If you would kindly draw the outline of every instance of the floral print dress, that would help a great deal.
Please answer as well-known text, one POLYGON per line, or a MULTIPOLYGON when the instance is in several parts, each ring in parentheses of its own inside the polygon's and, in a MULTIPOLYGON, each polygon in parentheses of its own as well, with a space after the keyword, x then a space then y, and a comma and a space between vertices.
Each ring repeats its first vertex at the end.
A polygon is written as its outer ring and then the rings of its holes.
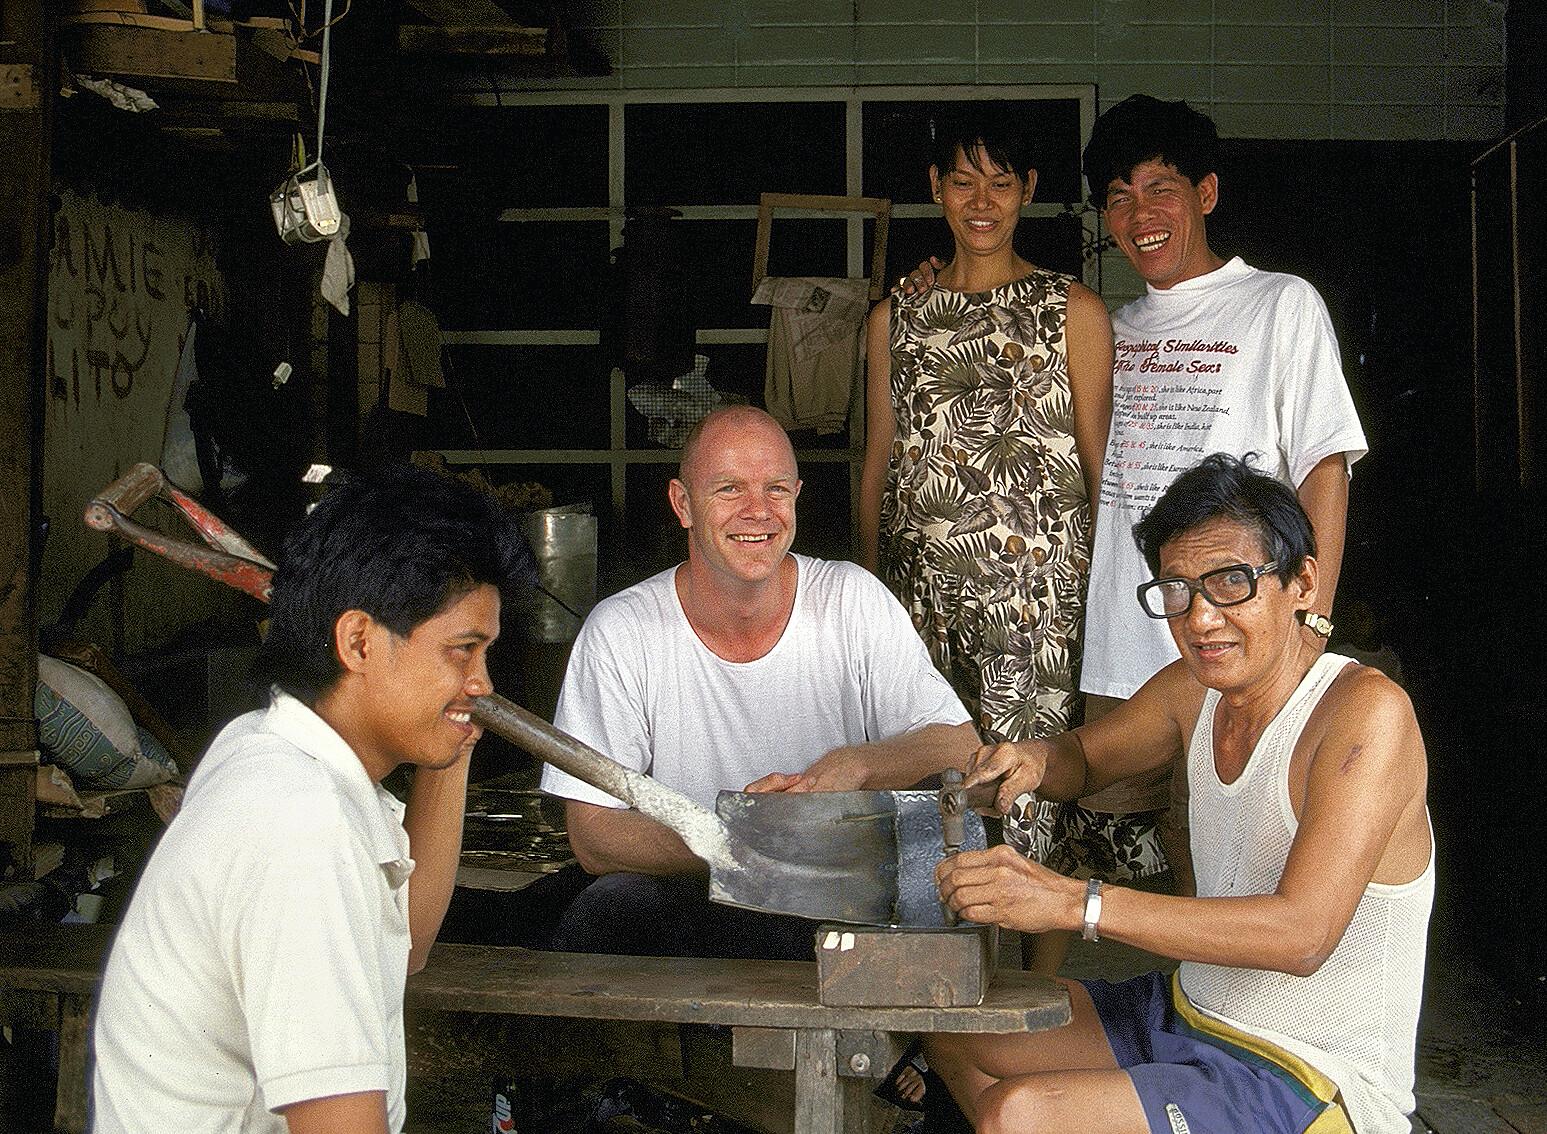
MULTIPOLYGON (((959 693, 986 741, 1018 740, 1066 731, 1077 693, 1076 660, 1090 558, 1090 508, 1074 437, 1074 409, 1068 374, 1064 323, 1071 277, 1035 268, 1029 275, 987 292, 967 293, 935 288, 922 297, 894 298, 891 321, 891 387, 897 430, 881 512, 881 559, 884 575, 911 615, 935 663, 959 693)), ((1019 803, 1006 822, 1006 838, 1045 862, 1054 838, 1054 808, 1038 804, 1039 815, 1019 803)))

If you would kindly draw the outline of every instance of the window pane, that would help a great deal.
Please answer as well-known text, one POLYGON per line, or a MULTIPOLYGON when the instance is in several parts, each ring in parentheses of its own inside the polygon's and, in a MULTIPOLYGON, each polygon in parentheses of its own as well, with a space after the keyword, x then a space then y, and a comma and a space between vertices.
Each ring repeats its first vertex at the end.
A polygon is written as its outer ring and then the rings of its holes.
POLYGON ((608 137, 606 105, 567 106, 461 107, 425 110, 419 120, 422 125, 410 140, 407 162, 425 168, 418 175, 421 202, 429 209, 446 200, 474 203, 477 208, 604 207, 608 204, 608 137))
POLYGON ((627 202, 632 206, 679 204, 756 204, 762 192, 842 194, 845 186, 844 107, 842 103, 793 103, 637 104, 625 108, 625 175, 627 202))
MULTIPOLYGON (((599 347, 552 346, 516 347, 452 346, 445 353, 451 381, 461 391, 484 448, 606 448, 609 443, 609 391, 610 369, 599 347)), ((465 447, 467 426, 457 407, 443 426, 449 436, 430 447, 465 447)))
MULTIPOLYGON (((752 288, 751 279, 757 222, 747 221, 676 221, 682 240, 683 260, 692 291, 690 302, 696 328, 727 328, 767 326, 769 307, 751 305, 752 288)), ((769 270, 772 274, 843 275, 845 262, 844 221, 775 219, 770 244, 769 270)))
POLYGON ((850 516, 850 489, 849 466, 845 463, 817 463, 808 461, 800 467, 803 485, 797 506, 797 532, 793 547, 797 552, 829 559, 847 559, 851 557, 850 516))
POLYGON ((432 275, 436 308, 444 328, 478 330, 599 328, 605 308, 610 235, 606 222, 470 222, 465 218, 437 215, 431 218, 432 275))
POLYGON ((930 120, 941 114, 953 115, 981 110, 988 122, 1002 121, 1020 134, 1030 147, 1032 165, 1039 171, 1035 198, 1042 201, 1078 201, 1084 199, 1080 179, 1080 105, 1077 99, 1041 100, 986 100, 914 101, 868 101, 862 108, 864 187, 865 195, 889 198, 898 203, 926 203, 930 201, 927 173, 930 162, 930 120))

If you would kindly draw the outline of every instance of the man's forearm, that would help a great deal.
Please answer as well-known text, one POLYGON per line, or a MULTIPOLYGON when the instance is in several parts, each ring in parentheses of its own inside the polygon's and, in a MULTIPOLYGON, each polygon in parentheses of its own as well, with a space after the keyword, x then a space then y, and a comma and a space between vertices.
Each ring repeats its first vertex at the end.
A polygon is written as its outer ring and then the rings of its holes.
POLYGON ((437 769, 416 768, 404 820, 415 865, 409 884, 409 916, 411 939, 409 973, 416 972, 423 967, 451 900, 460 853, 470 759, 466 754, 449 767, 437 769))
POLYGON ((868 789, 894 789, 907 788, 948 768, 964 769, 970 757, 980 744, 978 734, 970 722, 957 725, 931 724, 892 738, 867 744, 858 749, 864 754, 867 771, 861 787, 868 789))
POLYGON ((1048 753, 1042 784, 1037 790, 1037 795, 1056 802, 1073 802, 1101 789, 1105 784, 1092 783, 1093 773, 1085 756, 1078 729, 1046 738, 1042 741, 1048 753))
MULTIPOLYGON (((1319 910, 1298 908, 1290 898, 1276 894, 1226 898, 1190 898, 1148 893, 1121 887, 1106 887, 1099 922, 1100 935, 1168 958, 1242 968, 1262 969, 1304 976, 1314 973, 1336 945, 1346 927, 1327 925, 1319 910)), ((1071 899, 1083 910, 1084 883, 1070 880, 1071 899)), ((1062 928, 1079 930, 1082 914, 1064 913, 1062 928)))
POLYGON ((1346 459, 1341 452, 1325 458, 1312 468, 1300 485, 1297 494, 1311 522, 1317 545, 1318 585, 1313 612, 1330 616, 1332 609, 1344 550, 1349 489, 1346 459))
POLYGON ((592 875, 627 872, 661 876, 705 874, 708 869, 675 832, 635 810, 611 808, 570 801, 566 808, 568 832, 571 847, 582 867, 592 875))

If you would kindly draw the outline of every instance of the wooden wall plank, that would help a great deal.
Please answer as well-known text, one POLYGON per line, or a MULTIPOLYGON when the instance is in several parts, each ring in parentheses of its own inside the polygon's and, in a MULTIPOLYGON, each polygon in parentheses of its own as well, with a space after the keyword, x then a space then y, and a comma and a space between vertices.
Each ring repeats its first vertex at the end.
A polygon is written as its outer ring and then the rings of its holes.
POLYGON ((86 25, 73 28, 69 36, 69 57, 76 70, 99 74, 198 79, 234 84, 237 80, 236 41, 234 34, 169 30, 156 27, 86 25))
POLYGON ((53 99, 58 88, 51 5, 0 5, 0 39, 6 40, 13 96, 0 104, 0 151, 8 156, 0 166, 0 291, 7 299, 0 307, 0 427, 8 441, 0 449, 0 748, 6 766, 0 786, 0 842, 11 844, 11 868, 16 878, 32 878, 31 844, 34 820, 36 725, 32 710, 36 672, 35 523, 40 510, 39 442, 42 362, 47 296, 47 232, 53 99))

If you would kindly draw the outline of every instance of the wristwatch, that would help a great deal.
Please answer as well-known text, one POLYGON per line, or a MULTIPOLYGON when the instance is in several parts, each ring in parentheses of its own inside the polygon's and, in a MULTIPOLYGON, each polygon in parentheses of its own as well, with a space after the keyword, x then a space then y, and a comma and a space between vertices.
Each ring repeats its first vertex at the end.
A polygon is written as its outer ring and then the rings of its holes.
POLYGON ((1099 940, 1098 925, 1102 907, 1102 895, 1103 883, 1098 879, 1092 878, 1087 881, 1084 905, 1082 939, 1095 942, 1099 940))
POLYGON ((1301 614, 1301 620, 1306 627, 1324 639, 1329 637, 1334 628, 1333 622, 1326 616, 1305 609, 1301 614))

